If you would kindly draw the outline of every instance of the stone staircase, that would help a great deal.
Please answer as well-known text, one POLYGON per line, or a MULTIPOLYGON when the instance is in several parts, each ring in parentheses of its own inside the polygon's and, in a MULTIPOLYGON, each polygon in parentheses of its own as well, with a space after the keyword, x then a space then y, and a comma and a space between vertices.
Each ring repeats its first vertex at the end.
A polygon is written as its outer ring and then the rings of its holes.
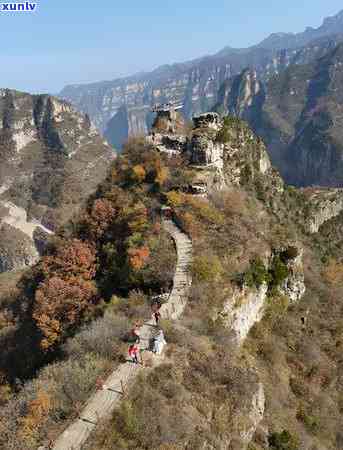
MULTIPOLYGON (((107 379, 103 385, 102 389, 97 391, 88 401, 78 419, 73 422, 59 437, 52 448, 54 450, 80 450, 99 422, 110 417, 114 409, 118 406, 122 399, 124 394, 123 390, 132 383, 140 371, 145 369, 144 365, 127 362, 118 367, 107 379)), ((178 319, 183 312, 186 305, 189 287, 191 286, 191 278, 189 268, 192 258, 192 243, 188 236, 184 233, 170 220, 163 220, 163 228, 171 235, 175 243, 177 252, 177 262, 173 282, 173 288, 168 299, 168 303, 163 304, 160 311, 162 318, 173 320, 178 319)), ((148 320, 140 329, 140 335, 141 339, 140 346, 143 351, 149 349, 150 341, 156 328, 153 320, 148 320)), ((154 355, 154 366, 158 365, 164 359, 160 356, 154 355)))

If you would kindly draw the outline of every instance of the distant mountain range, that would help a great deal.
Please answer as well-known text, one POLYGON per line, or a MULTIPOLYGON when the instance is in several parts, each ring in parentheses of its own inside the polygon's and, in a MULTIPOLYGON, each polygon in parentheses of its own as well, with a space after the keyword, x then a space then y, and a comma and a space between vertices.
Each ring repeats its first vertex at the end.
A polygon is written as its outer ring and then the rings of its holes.
POLYGON ((84 85, 73 85, 65 87, 60 93, 61 97, 71 102, 81 111, 88 113, 95 125, 103 132, 110 143, 119 149, 129 135, 146 133, 153 120, 152 106, 156 104, 169 102, 183 105, 183 113, 188 119, 196 114, 216 108, 225 112, 231 112, 247 119, 254 129, 264 137, 269 147, 273 161, 289 181, 299 184, 318 183, 326 183, 331 170, 326 171, 326 175, 308 176, 303 173, 298 175, 285 168, 285 160, 294 162, 295 134, 300 144, 298 135, 305 112, 307 100, 306 86, 315 70, 320 71, 320 64, 326 64, 326 55, 330 55, 343 39, 343 10, 336 15, 325 19, 319 28, 307 28, 303 33, 277 33, 271 35, 257 45, 244 49, 235 49, 227 46, 214 55, 196 59, 188 62, 162 66, 149 73, 138 74, 130 77, 84 85), (302 98, 296 90, 292 95, 282 84, 289 83, 286 78, 306 75, 305 65, 309 65, 313 68, 311 74, 298 89, 302 90, 302 98), (254 85, 245 87, 253 90, 249 93, 245 91, 247 98, 243 99, 237 90, 247 73, 247 67, 254 85), (282 90, 281 97, 277 99, 274 89, 276 85, 282 90), (297 108, 296 113, 286 108, 297 108), (292 152, 288 147, 292 140, 292 152))

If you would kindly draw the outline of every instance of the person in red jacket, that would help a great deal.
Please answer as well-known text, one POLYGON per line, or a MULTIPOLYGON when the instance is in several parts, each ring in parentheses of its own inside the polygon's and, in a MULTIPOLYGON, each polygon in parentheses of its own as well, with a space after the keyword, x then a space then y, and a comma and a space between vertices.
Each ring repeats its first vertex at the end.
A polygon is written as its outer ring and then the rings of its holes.
POLYGON ((138 347, 135 343, 130 345, 128 353, 129 353, 129 357, 132 358, 132 362, 139 364, 138 357, 138 353, 139 351, 138 347))

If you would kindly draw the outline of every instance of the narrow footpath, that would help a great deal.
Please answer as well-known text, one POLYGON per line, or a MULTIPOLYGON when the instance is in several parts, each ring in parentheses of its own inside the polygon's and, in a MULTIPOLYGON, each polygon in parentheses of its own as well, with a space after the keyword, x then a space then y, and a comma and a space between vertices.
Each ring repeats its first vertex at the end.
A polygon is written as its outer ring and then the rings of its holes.
MULTIPOLYGON (((145 370, 144 366, 126 362, 118 367, 107 379, 104 384, 102 389, 96 392, 88 401, 85 407, 77 420, 72 423, 60 436, 55 443, 52 450, 81 450, 83 445, 91 434, 95 429, 98 423, 110 417, 113 411, 118 405, 123 397, 123 386, 126 387, 130 385, 141 370, 145 370)), ((175 243, 177 252, 177 262, 173 282, 173 287, 167 303, 163 304, 160 310, 162 319, 177 320, 183 312, 187 301, 188 291, 191 285, 191 278, 189 270, 192 258, 192 243, 188 236, 184 233, 170 220, 165 220, 162 222, 164 228, 172 237, 175 243)), ((154 321, 150 320, 143 325, 140 329, 141 345, 140 343, 141 350, 145 350, 149 348, 149 344, 155 330, 154 321)), ((156 365, 162 361, 162 356, 154 356, 156 365)))

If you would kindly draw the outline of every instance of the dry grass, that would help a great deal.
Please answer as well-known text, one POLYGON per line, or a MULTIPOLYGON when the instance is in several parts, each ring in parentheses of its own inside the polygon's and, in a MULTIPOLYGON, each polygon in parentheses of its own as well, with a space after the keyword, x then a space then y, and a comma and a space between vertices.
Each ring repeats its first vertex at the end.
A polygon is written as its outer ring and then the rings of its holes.
POLYGON ((123 357, 128 346, 120 341, 129 328, 128 318, 119 315, 113 308, 109 308, 101 318, 88 325, 72 338, 68 340, 62 348, 63 356, 62 360, 49 365, 42 369, 34 380, 24 384, 16 395, 12 395, 0 411, 0 448, 11 450, 17 449, 18 438, 22 443, 21 450, 31 450, 40 444, 56 437, 65 426, 66 421, 75 418, 85 402, 96 388, 96 382, 99 376, 104 377, 108 372, 113 370, 123 357), (40 400, 39 392, 43 392, 50 405, 44 416, 40 417, 39 423, 32 425, 32 422, 35 418, 30 411, 31 404, 40 400), (30 427, 22 425, 30 423, 30 427))

